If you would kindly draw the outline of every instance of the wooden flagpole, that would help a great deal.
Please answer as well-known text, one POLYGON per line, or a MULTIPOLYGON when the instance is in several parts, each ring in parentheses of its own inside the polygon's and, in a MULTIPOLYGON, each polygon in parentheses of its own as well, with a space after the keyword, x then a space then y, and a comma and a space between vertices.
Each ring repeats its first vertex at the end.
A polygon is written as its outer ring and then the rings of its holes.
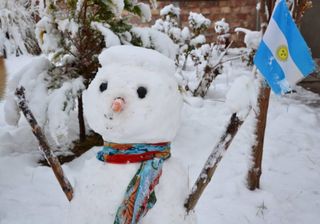
MULTIPOLYGON (((260 187, 260 179, 262 172, 262 159, 263 155, 264 139, 266 126, 268 109, 269 104, 270 92, 270 88, 266 84, 263 78, 261 78, 261 83, 258 97, 257 102, 258 111, 255 118, 257 122, 255 132, 255 142, 252 148, 252 166, 249 170, 247 176, 247 185, 250 190, 254 190, 260 187)), ((268 10, 268 14, 270 17, 273 10, 274 4, 274 0, 260 0, 260 8, 259 12, 261 28, 263 35, 266 30, 269 18, 267 18, 266 9, 266 5, 268 10)))

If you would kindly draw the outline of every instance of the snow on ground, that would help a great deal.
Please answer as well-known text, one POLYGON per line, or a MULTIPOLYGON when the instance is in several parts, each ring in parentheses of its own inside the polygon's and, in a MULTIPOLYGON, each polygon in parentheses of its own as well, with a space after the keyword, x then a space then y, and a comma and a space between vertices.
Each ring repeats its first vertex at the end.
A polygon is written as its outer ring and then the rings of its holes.
MULTIPOLYGON (((272 94, 269 107, 263 162, 263 172, 261 180, 261 189, 253 192, 246 189, 246 173, 248 169, 250 154, 249 150, 253 137, 253 112, 249 115, 220 164, 212 180, 196 208, 197 219, 199 224, 221 223, 228 224, 241 223, 268 223, 299 224, 303 223, 316 224, 320 217, 320 149, 319 145, 320 129, 320 96, 299 88, 296 93, 282 97, 278 97, 272 94)), ((52 173, 48 167, 41 167, 35 163, 40 153, 35 149, 29 153, 16 153, 8 149, 13 146, 0 142, 0 224, 72 223, 72 206, 66 199, 52 173)), ((211 150, 218 141, 231 114, 230 110, 226 107, 223 97, 235 78, 248 73, 237 68, 237 73, 219 77, 211 88, 207 98, 200 107, 193 107, 185 103, 182 114, 182 123, 172 149, 173 156, 178 157, 185 163, 189 177, 190 189, 211 150)), ((85 175, 94 172, 97 166, 92 166, 97 148, 95 147, 80 158, 63 166, 67 175, 74 186, 76 197, 91 197, 77 192, 77 182, 86 180, 85 175)), ((13 59, 8 60, 9 72, 15 72, 29 59, 13 59)), ((3 104, 0 102, 0 135, 6 135, 8 131, 13 129, 5 124, 3 118, 3 104)), ((105 190, 97 187, 95 194, 103 196, 98 200, 92 200, 92 206, 96 207, 103 211, 101 200, 109 200, 104 198, 105 190)), ((27 147, 30 141, 23 136, 15 136, 26 144, 14 145, 16 147, 27 147)), ((85 207, 78 206, 78 213, 80 217, 86 214, 85 207)))

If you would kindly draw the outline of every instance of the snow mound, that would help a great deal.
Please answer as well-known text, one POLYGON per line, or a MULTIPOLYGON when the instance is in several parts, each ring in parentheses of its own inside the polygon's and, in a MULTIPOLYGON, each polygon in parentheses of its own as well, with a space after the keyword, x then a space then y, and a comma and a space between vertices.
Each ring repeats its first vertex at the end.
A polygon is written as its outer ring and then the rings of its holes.
POLYGON ((248 113, 248 112, 254 105, 256 100, 255 100, 257 96, 257 92, 254 80, 252 78, 245 76, 241 76, 235 80, 231 87, 226 96, 226 104, 230 109, 232 113, 238 113, 238 116, 240 119, 245 117, 248 113))

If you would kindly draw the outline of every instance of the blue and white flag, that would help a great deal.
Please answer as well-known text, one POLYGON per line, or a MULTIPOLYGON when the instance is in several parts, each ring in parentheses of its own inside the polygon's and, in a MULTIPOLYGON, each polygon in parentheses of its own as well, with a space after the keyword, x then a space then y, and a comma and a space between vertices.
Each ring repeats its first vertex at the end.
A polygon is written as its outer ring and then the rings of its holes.
POLYGON ((286 0, 281 0, 276 3, 268 26, 257 51, 254 60, 255 65, 264 76, 272 90, 277 94, 281 94, 290 91, 292 86, 315 70, 315 65, 311 56, 311 53, 308 47, 293 20, 286 4, 286 0))

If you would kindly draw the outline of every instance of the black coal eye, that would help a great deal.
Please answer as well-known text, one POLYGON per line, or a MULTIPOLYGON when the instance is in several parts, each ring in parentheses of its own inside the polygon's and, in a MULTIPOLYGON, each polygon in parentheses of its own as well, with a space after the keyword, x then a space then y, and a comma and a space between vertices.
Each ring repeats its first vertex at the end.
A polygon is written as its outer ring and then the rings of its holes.
POLYGON ((108 85, 108 82, 105 82, 101 83, 99 88, 101 92, 103 92, 107 89, 108 85))
POLYGON ((147 89, 144 87, 138 87, 137 91, 138 97, 142 99, 143 98, 145 97, 147 93, 147 89))

